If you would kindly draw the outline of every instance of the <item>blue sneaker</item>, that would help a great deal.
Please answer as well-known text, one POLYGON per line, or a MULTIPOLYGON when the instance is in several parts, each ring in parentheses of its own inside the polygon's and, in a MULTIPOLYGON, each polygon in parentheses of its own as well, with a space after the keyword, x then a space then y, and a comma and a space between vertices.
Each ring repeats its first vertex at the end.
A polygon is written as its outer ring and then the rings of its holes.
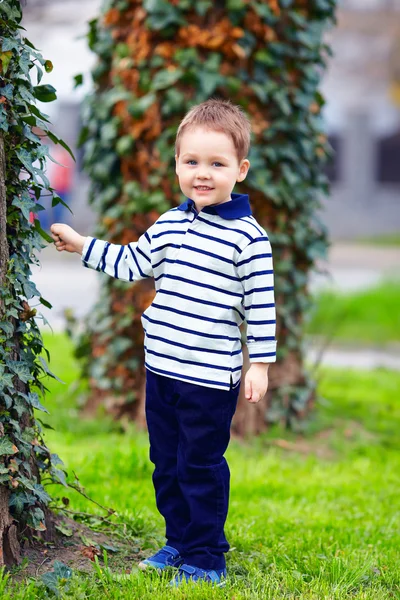
POLYGON ((183 563, 183 559, 180 555, 178 550, 170 546, 166 545, 162 548, 152 556, 140 562, 138 565, 139 569, 145 570, 148 568, 153 568, 159 570, 161 570, 167 567, 179 567, 183 563))
POLYGON ((172 587, 176 587, 184 583, 191 581, 205 581, 217 587, 224 587, 226 584, 226 569, 216 570, 205 570, 186 564, 182 564, 179 568, 177 575, 171 580, 170 585, 172 587))

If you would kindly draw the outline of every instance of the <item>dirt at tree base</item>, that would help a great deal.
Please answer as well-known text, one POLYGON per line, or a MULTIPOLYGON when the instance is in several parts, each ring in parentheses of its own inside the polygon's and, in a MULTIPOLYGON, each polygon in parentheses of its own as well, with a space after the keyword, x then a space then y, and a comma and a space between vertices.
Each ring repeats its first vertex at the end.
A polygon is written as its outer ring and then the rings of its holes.
POLYGON ((13 582, 22 582, 30 578, 38 579, 45 573, 53 570, 54 562, 59 561, 71 568, 74 572, 91 573, 94 569, 94 555, 98 556, 100 564, 104 564, 103 555, 103 547, 106 546, 108 564, 109 567, 119 573, 129 573, 144 556, 139 545, 135 544, 135 539, 128 542, 117 536, 114 537, 93 529, 66 516, 59 514, 54 514, 55 525, 72 531, 72 535, 67 536, 58 531, 56 538, 52 543, 38 541, 31 545, 22 547, 21 552, 21 564, 9 570, 13 582), (107 548, 112 547, 114 551, 107 548))

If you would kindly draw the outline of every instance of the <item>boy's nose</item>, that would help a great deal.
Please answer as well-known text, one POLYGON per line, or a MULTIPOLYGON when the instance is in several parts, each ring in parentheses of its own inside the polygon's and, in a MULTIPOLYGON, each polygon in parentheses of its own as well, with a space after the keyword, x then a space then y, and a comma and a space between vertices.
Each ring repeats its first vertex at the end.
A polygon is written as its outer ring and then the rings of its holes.
POLYGON ((200 179, 209 179, 210 177, 210 175, 208 171, 206 170, 199 170, 197 177, 200 179))

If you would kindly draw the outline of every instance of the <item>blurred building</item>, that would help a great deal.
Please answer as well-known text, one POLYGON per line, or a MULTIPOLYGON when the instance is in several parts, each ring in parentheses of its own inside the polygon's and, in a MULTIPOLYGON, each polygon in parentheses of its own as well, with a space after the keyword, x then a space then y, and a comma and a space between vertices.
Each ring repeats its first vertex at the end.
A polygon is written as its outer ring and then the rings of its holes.
MULTIPOLYGON (((322 85, 322 92, 327 100, 324 110, 327 132, 336 155, 327 169, 332 185, 331 198, 324 200, 324 219, 333 238, 355 238, 361 236, 400 231, 400 0, 342 0, 339 4, 337 26, 327 34, 327 42, 331 45, 334 55, 330 60, 322 85)), ((57 89, 58 101, 42 106, 42 110, 50 115, 54 132, 74 148, 79 130, 79 106, 83 95, 90 90, 90 72, 96 57, 89 51, 85 38, 89 20, 98 16, 102 0, 26 0, 23 23, 27 36, 54 66, 53 72, 44 76, 42 83, 52 84, 57 89), (74 75, 84 73, 84 85, 74 90, 74 75)), ((70 192, 70 205, 74 215, 64 219, 83 234, 90 234, 96 217, 86 200, 88 182, 81 170, 80 153, 77 151, 77 161, 70 192)))

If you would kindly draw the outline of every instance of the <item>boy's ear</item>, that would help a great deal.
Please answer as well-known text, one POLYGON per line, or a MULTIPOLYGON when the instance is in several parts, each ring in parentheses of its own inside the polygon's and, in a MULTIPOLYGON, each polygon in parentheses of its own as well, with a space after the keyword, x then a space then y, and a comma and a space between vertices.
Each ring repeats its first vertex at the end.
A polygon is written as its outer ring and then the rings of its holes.
POLYGON ((179 155, 178 154, 175 154, 175 170, 177 174, 178 161, 179 157, 179 155))
POLYGON ((248 159, 243 159, 240 164, 239 169, 239 174, 237 178, 237 182, 241 182, 242 181, 246 178, 248 171, 250 167, 250 163, 248 159))

